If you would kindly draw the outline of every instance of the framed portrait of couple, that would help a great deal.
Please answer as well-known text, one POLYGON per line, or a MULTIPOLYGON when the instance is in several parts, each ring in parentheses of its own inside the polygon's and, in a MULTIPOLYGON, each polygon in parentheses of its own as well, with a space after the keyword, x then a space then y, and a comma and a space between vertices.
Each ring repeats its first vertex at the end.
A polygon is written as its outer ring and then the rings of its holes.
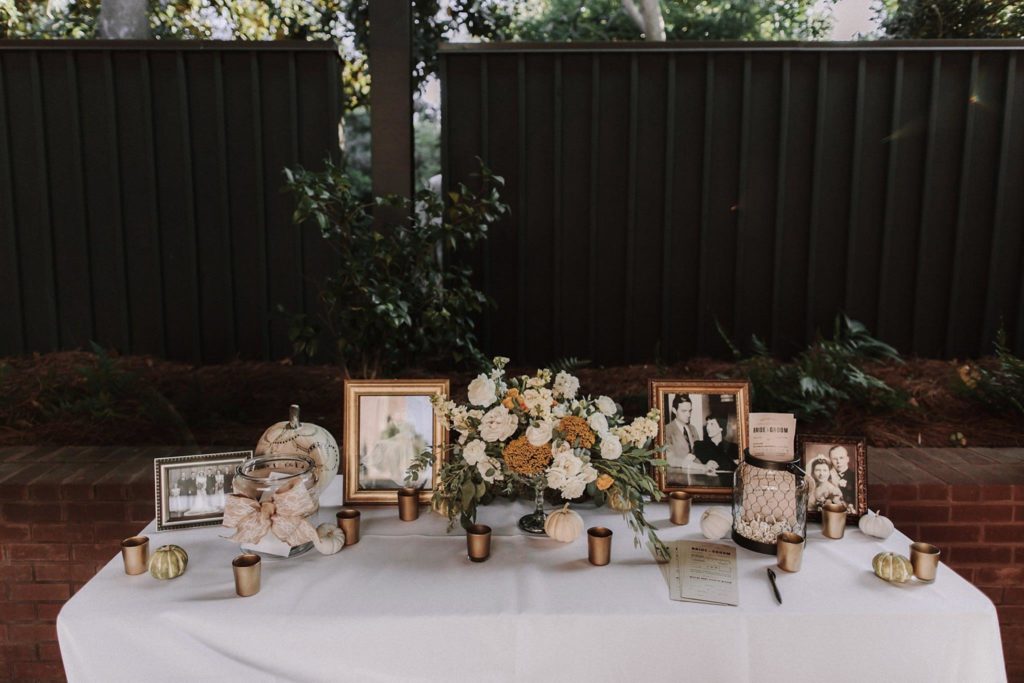
POLYGON ((797 436, 797 451, 802 461, 808 483, 808 520, 820 522, 822 506, 828 502, 846 505, 848 523, 855 521, 867 511, 867 472, 866 441, 865 437, 851 436, 803 434, 797 436))
POLYGON ((448 396, 449 380, 425 380, 347 380, 344 386, 344 499, 347 504, 397 504, 397 490, 407 486, 418 487, 420 503, 429 503, 436 484, 447 442, 447 432, 441 420, 435 416, 430 398, 437 396, 448 396), (420 456, 430 453, 430 463, 416 474, 415 480, 408 479, 410 465, 420 456))
POLYGON ((662 492, 685 491, 695 495, 698 500, 728 500, 732 497, 734 473, 748 444, 749 385, 746 381, 692 380, 650 380, 650 407, 660 409, 660 425, 657 443, 664 449, 660 457, 668 463, 656 471, 655 476, 662 492))

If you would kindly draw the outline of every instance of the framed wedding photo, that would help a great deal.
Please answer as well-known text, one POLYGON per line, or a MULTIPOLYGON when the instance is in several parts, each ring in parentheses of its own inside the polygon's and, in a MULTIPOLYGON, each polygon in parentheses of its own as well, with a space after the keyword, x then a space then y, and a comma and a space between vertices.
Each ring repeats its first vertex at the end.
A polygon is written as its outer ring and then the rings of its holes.
POLYGON ((658 468, 655 476, 662 492, 684 491, 694 494, 697 500, 730 500, 733 492, 733 475, 748 444, 749 384, 745 381, 693 380, 650 380, 650 407, 660 409, 660 423, 657 444, 664 447, 661 457, 668 465, 658 468))
POLYGON ((447 432, 442 421, 434 414, 431 397, 449 395, 448 379, 426 380, 346 380, 344 391, 344 499, 346 504, 397 504, 397 490, 410 485, 420 489, 419 498, 421 503, 429 502, 438 477, 447 440, 447 432), (432 464, 421 471, 417 481, 406 482, 406 473, 416 456, 425 452, 432 452, 432 464))
POLYGON ((867 470, 866 441, 865 437, 828 435, 797 434, 797 450, 808 480, 808 520, 821 521, 821 506, 832 502, 847 505, 847 522, 854 522, 867 511, 867 470))
POLYGON ((230 452, 159 458, 154 459, 155 513, 157 531, 218 525, 222 523, 226 498, 232 491, 232 482, 237 466, 252 456, 252 451, 235 451, 230 452))

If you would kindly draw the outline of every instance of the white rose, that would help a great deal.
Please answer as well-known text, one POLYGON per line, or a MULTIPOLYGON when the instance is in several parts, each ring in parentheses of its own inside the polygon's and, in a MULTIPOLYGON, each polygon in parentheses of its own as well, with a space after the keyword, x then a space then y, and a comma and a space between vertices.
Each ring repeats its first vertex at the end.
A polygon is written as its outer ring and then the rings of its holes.
POLYGON ((480 374, 468 385, 468 397, 470 402, 475 405, 486 407, 491 405, 497 400, 495 382, 486 375, 480 374))
POLYGON ((477 438, 465 446, 462 453, 464 459, 469 465, 474 466, 487 459, 486 450, 486 444, 477 438))
POLYGON ((583 466, 580 476, 584 484, 594 482, 598 477, 598 471, 590 464, 588 463, 583 466))
POLYGON ((518 418, 503 406, 499 405, 489 411, 483 416, 479 428, 479 432, 482 438, 488 442, 503 441, 512 435, 518 427, 518 418))
POLYGON ((601 439, 600 448, 601 457, 607 460, 616 460, 622 455, 622 445, 619 439, 613 435, 606 435, 601 439))
POLYGON ((566 454, 566 453, 571 454, 573 449, 568 443, 563 440, 557 440, 552 447, 552 454, 553 458, 557 458, 558 456, 566 454))
POLYGON ((553 489, 560 490, 565 486, 568 481, 568 479, 562 471, 555 469, 549 469, 546 474, 546 479, 548 487, 553 489))
POLYGON ((476 466, 483 479, 486 483, 492 483, 497 480, 503 480, 504 476, 501 472, 501 462, 494 458, 486 458, 480 462, 476 466))
POLYGON ((598 434, 603 434, 607 432, 609 426, 606 418, 601 412, 594 412, 587 420, 588 425, 598 434))
POLYGON ((582 480, 577 478, 567 482, 565 486, 561 488, 561 492, 563 499, 569 500, 580 497, 584 493, 586 484, 582 480))
POLYGON ((611 416, 615 414, 617 408, 614 400, 607 396, 601 395, 596 401, 596 405, 601 412, 607 416, 611 416))
POLYGON ((563 452, 553 458, 551 469, 560 471, 568 478, 574 478, 581 472, 584 462, 571 451, 567 453, 563 452))
POLYGON ((535 447, 540 447, 548 443, 552 437, 553 422, 549 421, 542 421, 535 426, 528 427, 526 431, 526 436, 529 443, 535 447))
POLYGON ((575 377, 563 371, 556 375, 553 386, 553 391, 556 396, 570 400, 574 398, 580 386, 579 380, 575 377))

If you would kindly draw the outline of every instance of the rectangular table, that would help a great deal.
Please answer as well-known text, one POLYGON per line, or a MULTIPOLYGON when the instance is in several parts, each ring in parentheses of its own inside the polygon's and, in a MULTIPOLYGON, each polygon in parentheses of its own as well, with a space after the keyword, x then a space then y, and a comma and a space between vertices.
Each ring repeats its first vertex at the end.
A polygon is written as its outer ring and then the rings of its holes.
MULTIPOLYGON (((586 533, 569 545, 521 534, 514 525, 526 505, 503 503, 480 509, 479 521, 494 527, 491 559, 478 565, 467 560, 461 529, 446 535, 444 520, 424 508, 417 522, 399 522, 395 508, 362 508, 361 542, 329 557, 313 551, 294 559, 264 559, 261 593, 249 598, 235 597, 230 561, 240 551, 220 527, 158 533, 148 525, 151 550, 169 542, 186 548, 190 559, 185 575, 169 581, 125 574, 117 556, 63 607, 56 624, 67 677, 73 681, 416 681, 833 681, 1005 681, 1005 672, 995 606, 980 592, 943 564, 934 584, 889 585, 872 575, 870 559, 883 549, 909 555, 907 537, 898 532, 883 542, 849 527, 844 540, 830 541, 812 524, 800 573, 777 572, 784 605, 776 605, 764 572, 775 559, 739 548, 739 607, 727 607, 670 601, 666 580, 646 549, 637 549, 621 516, 608 510, 580 509, 587 526, 602 525, 614 529, 611 565, 596 568, 587 563, 586 533)), ((697 520, 705 506, 695 506, 689 526, 671 526, 665 504, 651 504, 648 515, 666 541, 702 538, 697 520)), ((318 521, 333 521, 340 476, 325 494, 318 521)))

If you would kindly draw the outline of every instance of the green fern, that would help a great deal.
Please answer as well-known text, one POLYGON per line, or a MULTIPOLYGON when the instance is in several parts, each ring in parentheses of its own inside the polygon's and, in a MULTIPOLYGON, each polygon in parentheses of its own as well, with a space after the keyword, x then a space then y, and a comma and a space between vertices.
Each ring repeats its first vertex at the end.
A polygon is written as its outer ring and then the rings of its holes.
POLYGON ((549 365, 549 368, 553 373, 564 372, 571 374, 575 373, 591 364, 591 360, 581 359, 573 356, 559 359, 549 365))

